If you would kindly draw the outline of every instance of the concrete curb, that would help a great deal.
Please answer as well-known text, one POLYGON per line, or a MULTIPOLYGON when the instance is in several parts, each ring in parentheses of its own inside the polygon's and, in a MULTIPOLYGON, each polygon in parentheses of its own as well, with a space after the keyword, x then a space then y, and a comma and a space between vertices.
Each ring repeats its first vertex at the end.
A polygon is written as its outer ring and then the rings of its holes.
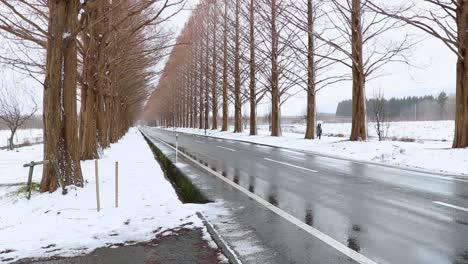
POLYGON ((200 218, 207 229, 209 233, 215 242, 222 251, 223 253, 228 259, 231 264, 241 264, 243 263, 239 260, 234 252, 220 236, 208 220, 199 212, 197 212, 197 216, 200 218))
MULTIPOLYGON (((393 169, 406 171, 418 173, 428 174, 437 176, 457 178, 463 180, 468 180, 468 175, 464 174, 457 174, 445 172, 439 172, 431 170, 407 167, 382 163, 348 158, 320 153, 314 151, 310 151, 291 148, 283 147, 261 143, 253 142, 245 140, 239 139, 230 139, 211 135, 195 134, 186 132, 176 131, 174 132, 190 135, 220 139, 228 141, 234 141, 248 143, 261 146, 265 146, 280 149, 284 149, 313 155, 327 158, 364 164, 369 165, 384 167, 393 169)), ((156 128, 164 131, 173 132, 170 130, 156 128)))

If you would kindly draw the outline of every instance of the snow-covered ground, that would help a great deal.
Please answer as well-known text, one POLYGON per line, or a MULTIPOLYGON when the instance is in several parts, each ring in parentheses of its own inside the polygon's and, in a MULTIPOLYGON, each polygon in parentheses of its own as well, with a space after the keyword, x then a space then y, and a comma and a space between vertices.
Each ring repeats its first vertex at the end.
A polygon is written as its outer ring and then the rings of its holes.
MULTIPOLYGON (((448 173, 468 175, 468 149, 451 149, 451 141, 450 134, 446 134, 450 130, 448 121, 440 122, 407 122, 396 125, 394 127, 400 126, 404 132, 394 135, 399 137, 413 137, 419 139, 415 142, 387 141, 380 142, 374 139, 364 142, 351 142, 345 137, 322 137, 322 140, 305 140, 302 132, 298 133, 284 132, 282 137, 270 137, 267 127, 259 127, 259 136, 249 136, 247 130, 243 133, 237 133, 208 130, 206 134, 210 136, 243 141, 293 149, 309 151, 325 155, 348 159, 381 163, 389 165, 415 169, 421 169, 439 173, 448 173), (433 140, 421 140, 429 137, 433 140)), ((346 135, 350 134, 344 124, 324 124, 324 133, 329 133, 329 130, 346 135)), ((176 131, 204 135, 204 130, 181 128, 176 131)))
MULTIPOLYGON (((14 137, 14 143, 15 145, 22 144, 26 142, 33 143, 41 142, 43 139, 43 130, 41 129, 21 129, 16 132, 16 133, 14 137)), ((7 146, 8 140, 10 136, 10 131, 8 130, 0 130, 0 147, 2 147, 7 146)))
MULTIPOLYGON (((452 141, 454 134, 454 123, 453 119, 448 121, 419 121, 397 122, 390 122, 389 125, 387 134, 388 138, 408 138, 417 140, 432 141, 452 141)), ((341 134, 347 137, 350 135, 351 127, 351 123, 323 123, 322 126, 324 135, 336 135, 341 134)), ((285 132, 304 134, 306 130, 305 124, 293 124, 291 125, 283 125, 282 129, 285 132)), ((368 125, 368 132, 370 137, 377 137, 375 126, 375 123, 369 122, 368 125)), ((267 130, 269 126, 260 126, 260 130, 267 130)))
MULTIPOLYGON (((132 129, 125 137, 105 151, 99 163, 100 179, 101 212, 96 212, 94 162, 90 161, 82 162, 82 170, 86 183, 84 188, 71 188, 65 197, 58 191, 51 194, 34 193, 30 201, 26 200, 24 194, 12 195, 19 187, 0 187, 0 258, 0 262, 10 262, 20 258, 45 257, 55 255, 68 256, 90 252, 94 249, 111 244, 129 241, 144 241, 154 238, 156 234, 170 234, 164 231, 182 226, 204 228, 202 223, 196 215, 197 210, 212 213, 224 210, 219 202, 205 205, 182 204, 170 183, 165 179, 162 171, 145 141, 137 129, 132 129), (120 208, 114 208, 114 161, 119 161, 120 208)), ((27 171, 19 168, 25 161, 41 159, 42 145, 22 148, 17 152, 0 152, 0 182, 13 182, 25 179, 27 171)), ((41 172, 37 171, 34 180, 38 181, 41 172)))
MULTIPOLYGON (((26 147, 18 148, 13 151, 0 150, 0 185, 5 184, 19 183, 27 181, 28 173, 29 168, 24 168, 23 165, 32 161, 41 161, 43 158, 43 144, 26 147)), ((42 167, 36 167, 33 176, 33 180, 39 183, 41 172, 42 167)))

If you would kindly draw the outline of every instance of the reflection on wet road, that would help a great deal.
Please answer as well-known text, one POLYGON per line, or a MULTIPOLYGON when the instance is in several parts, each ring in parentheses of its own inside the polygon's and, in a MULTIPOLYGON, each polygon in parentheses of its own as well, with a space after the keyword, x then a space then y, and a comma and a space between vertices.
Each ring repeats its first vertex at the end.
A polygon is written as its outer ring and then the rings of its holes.
MULTIPOLYGON (((241 142, 209 138, 179 133, 179 145, 183 151, 209 167, 272 204, 282 209, 352 249, 380 263, 441 263, 468 264, 468 212, 463 210, 468 208, 468 180, 429 175, 322 157, 300 152, 262 146, 241 142)), ((175 144, 175 137, 172 132, 153 129, 151 134, 171 144, 175 144)))

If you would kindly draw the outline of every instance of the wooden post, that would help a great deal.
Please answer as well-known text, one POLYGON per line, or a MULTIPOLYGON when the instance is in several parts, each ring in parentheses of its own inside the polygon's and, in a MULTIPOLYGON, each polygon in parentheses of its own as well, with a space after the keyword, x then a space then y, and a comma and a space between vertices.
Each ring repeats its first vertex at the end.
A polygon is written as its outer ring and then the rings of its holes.
POLYGON ((97 210, 99 213, 100 209, 100 203, 99 188, 99 184, 98 167, 98 161, 96 158, 95 163, 95 171, 96 187, 96 192, 97 206, 97 210))
MULTIPOLYGON (((29 168, 29 172, 27 186, 27 199, 29 200, 31 196, 32 184, 32 179, 34 166, 32 164, 29 168)), ((33 162, 30 163, 33 164, 33 162)))
POLYGON ((27 185, 27 190, 26 188, 27 195, 27 199, 29 200, 31 196, 32 186, 32 178, 33 174, 34 166, 39 165, 44 165, 49 163, 49 161, 47 160, 42 161, 36 162, 32 161, 29 163, 23 165, 24 168, 29 167, 29 171, 27 185))
POLYGON ((115 206, 117 209, 119 205, 118 196, 119 195, 118 188, 119 184, 118 177, 118 162, 119 161, 115 162, 115 206))

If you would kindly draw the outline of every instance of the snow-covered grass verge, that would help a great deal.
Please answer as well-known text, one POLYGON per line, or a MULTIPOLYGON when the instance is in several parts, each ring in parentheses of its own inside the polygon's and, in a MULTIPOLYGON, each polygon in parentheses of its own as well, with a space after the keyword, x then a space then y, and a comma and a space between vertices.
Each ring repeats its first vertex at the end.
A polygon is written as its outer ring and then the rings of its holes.
MULTIPOLYGON (((43 138, 43 130, 41 129, 20 129, 15 133, 14 140, 14 144, 17 145, 28 143, 32 143, 31 144, 35 143, 42 142, 43 138)), ((10 135, 10 131, 8 130, 0 130, 0 147, 4 147, 7 146, 7 140, 9 139, 10 135)))
MULTIPOLYGON (((10 262, 23 258, 56 256, 69 256, 91 252, 93 249, 117 243, 134 242, 150 240, 158 234, 170 235, 165 231, 182 226, 186 228, 204 228, 203 224, 196 215, 196 211, 214 212, 223 210, 220 204, 197 205, 193 204, 182 204, 172 186, 166 179, 152 152, 137 129, 131 129, 127 135, 104 152, 102 158, 99 162, 100 180, 101 212, 96 212, 94 161, 82 161, 82 170, 86 183, 84 188, 70 188, 68 194, 64 196, 58 191, 51 194, 34 193, 30 201, 26 200, 24 194, 14 195, 18 187, 0 187, 0 258, 0 262, 10 262), (114 161, 119 161, 119 183, 120 187, 119 200, 119 208, 114 208, 114 161)), ((38 146, 23 148, 18 152, 0 153, 0 177, 14 182, 27 174, 15 168, 27 160, 41 160, 42 146, 38 146)))
MULTIPOLYGON (((350 142, 347 138, 335 137, 322 137, 322 140, 307 140, 303 139, 304 134, 284 132, 282 137, 270 137, 268 130, 259 128, 259 136, 249 136, 247 131, 243 133, 222 132, 218 130, 207 130, 207 135, 222 138, 234 140, 239 140, 273 146, 314 152, 320 154, 342 158, 349 159, 372 162, 376 162, 406 168, 428 170, 437 173, 448 173, 468 175, 468 149, 451 149, 451 141, 422 141, 412 142, 386 141, 380 142, 374 139, 366 142, 350 142)), ((204 135, 204 130, 183 128, 179 128, 177 131, 195 134, 204 135)), ((172 131, 174 129, 170 128, 168 130, 172 131)))

